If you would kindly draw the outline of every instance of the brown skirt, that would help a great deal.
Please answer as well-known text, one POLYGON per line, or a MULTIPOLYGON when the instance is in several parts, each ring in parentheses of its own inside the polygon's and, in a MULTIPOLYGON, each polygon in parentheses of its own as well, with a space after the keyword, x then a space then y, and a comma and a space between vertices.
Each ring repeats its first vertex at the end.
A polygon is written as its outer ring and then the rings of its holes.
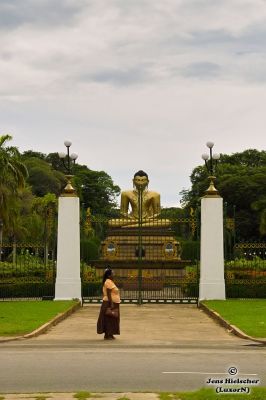
POLYGON ((115 318, 108 316, 105 315, 105 311, 109 306, 109 301, 103 301, 101 307, 100 312, 97 323, 97 333, 100 334, 105 333, 106 336, 116 335, 120 335, 120 315, 119 304, 117 303, 113 303, 114 308, 118 308, 118 313, 119 317, 115 318))

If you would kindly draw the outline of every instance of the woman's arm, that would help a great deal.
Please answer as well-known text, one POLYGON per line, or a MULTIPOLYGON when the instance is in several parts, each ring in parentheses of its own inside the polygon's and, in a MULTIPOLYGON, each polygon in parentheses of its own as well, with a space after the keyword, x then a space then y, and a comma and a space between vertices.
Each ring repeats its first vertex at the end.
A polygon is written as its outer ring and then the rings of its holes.
POLYGON ((111 295, 112 289, 107 289, 107 295, 110 307, 113 308, 113 304, 111 295))

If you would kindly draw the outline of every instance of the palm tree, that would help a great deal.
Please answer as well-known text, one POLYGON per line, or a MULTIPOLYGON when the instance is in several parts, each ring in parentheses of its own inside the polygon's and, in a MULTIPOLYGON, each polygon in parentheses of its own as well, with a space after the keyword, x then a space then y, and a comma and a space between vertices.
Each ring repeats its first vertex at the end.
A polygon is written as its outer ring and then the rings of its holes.
POLYGON ((13 146, 8 146, 6 145, 8 141, 12 140, 12 136, 8 135, 2 135, 0 138, 0 219, 5 226, 12 219, 11 210, 9 206, 17 196, 19 190, 25 186, 25 181, 28 175, 27 169, 25 165, 20 161, 20 154, 17 148, 13 146))

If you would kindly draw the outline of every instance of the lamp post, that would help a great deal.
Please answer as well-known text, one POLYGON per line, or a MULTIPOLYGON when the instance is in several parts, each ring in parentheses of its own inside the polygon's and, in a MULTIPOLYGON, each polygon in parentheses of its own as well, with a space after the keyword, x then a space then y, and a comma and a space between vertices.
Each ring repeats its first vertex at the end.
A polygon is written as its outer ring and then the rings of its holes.
POLYGON ((220 158, 220 154, 215 153, 214 155, 212 150, 214 146, 214 143, 210 141, 209 140, 206 144, 206 145, 209 149, 209 154, 206 153, 202 154, 202 158, 205 162, 205 165, 209 175, 208 177, 210 181, 209 187, 206 192, 207 195, 218 195, 218 190, 215 188, 214 181, 216 179, 215 175, 217 163, 220 158))
POLYGON ((201 156, 205 162, 206 168, 208 172, 210 183, 205 195, 201 199, 201 217, 200 270, 199 300, 225 300, 224 265, 224 253, 223 222, 223 201, 214 185, 216 165, 220 157, 220 154, 213 154, 214 142, 207 142, 206 144, 209 149, 209 154, 206 153, 201 156))
POLYGON ((72 196, 76 194, 76 192, 72 185, 71 180, 73 177, 73 171, 76 160, 79 156, 75 153, 70 154, 70 148, 72 144, 71 141, 66 140, 64 143, 67 149, 67 153, 62 152, 58 153, 59 157, 61 160, 65 168, 67 181, 67 185, 66 185, 62 194, 64 196, 68 196, 68 195, 72 196))
POLYGON ((78 156, 74 153, 70 154, 70 148, 72 143, 69 141, 65 141, 64 143, 67 149, 67 153, 59 153, 59 156, 62 161, 66 172, 67 184, 59 198, 58 205, 58 223, 57 246, 57 267, 55 287, 55 300, 67 300, 75 298, 80 299, 82 298, 81 289, 80 266, 80 208, 79 199, 72 185, 71 180, 73 177, 73 171, 76 160, 78 156))

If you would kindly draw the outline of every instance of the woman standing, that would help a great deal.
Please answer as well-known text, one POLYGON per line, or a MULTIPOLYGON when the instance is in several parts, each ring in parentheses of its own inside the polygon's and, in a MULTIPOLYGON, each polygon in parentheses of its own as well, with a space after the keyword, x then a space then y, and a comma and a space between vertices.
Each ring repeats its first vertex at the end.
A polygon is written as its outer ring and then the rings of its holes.
POLYGON ((100 334, 105 333, 104 340, 111 340, 116 338, 112 335, 120 335, 120 314, 119 305, 121 301, 120 299, 119 290, 115 284, 113 280, 114 275, 112 269, 108 266, 104 273, 102 284, 103 284, 103 300, 100 311, 99 317, 97 323, 97 333, 100 334), (109 314, 114 314, 110 316, 105 313, 109 311, 109 314), (111 309, 111 312, 107 309, 111 309))

